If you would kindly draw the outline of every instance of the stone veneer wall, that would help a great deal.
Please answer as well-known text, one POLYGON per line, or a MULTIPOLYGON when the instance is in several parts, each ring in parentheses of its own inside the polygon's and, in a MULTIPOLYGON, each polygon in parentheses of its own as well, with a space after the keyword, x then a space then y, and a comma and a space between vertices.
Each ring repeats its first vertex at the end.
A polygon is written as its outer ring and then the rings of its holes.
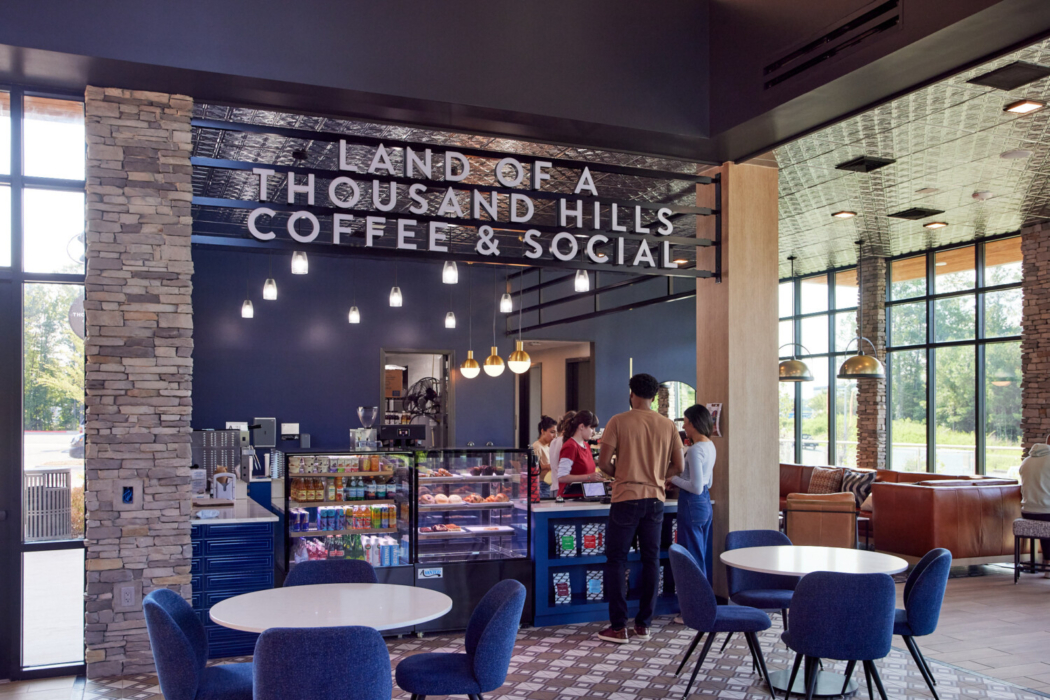
POLYGON ((189 483, 192 361, 191 252, 191 97, 107 88, 86 88, 87 149, 86 408, 86 661, 88 678, 152 670, 153 661, 141 606, 141 595, 165 586, 191 598, 190 488, 189 483), (136 594, 134 604, 122 608, 116 588, 131 584, 136 594))
MULTIPOLYGON (((887 380, 858 380, 858 450, 857 467, 865 469, 886 469, 887 443, 887 380)), ((861 301, 861 334, 874 344, 876 355, 881 362, 886 363, 886 258, 865 255, 861 263, 861 287, 864 295, 861 301)), ((864 343, 864 352, 871 353, 871 347, 864 343)))
POLYGON ((1022 312, 1021 366, 1022 372, 1022 441, 1025 457, 1030 446, 1038 442, 1044 442, 1050 432, 1050 224, 1039 224, 1022 230, 1023 279, 1022 284, 1023 301, 1022 312))

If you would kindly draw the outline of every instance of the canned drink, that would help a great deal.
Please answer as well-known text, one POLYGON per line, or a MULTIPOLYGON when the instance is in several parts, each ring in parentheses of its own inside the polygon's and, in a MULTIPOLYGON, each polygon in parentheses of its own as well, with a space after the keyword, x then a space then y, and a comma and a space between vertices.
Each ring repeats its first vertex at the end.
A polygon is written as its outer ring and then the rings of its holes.
POLYGON ((384 509, 385 515, 386 515, 384 527, 387 528, 395 528, 395 509, 392 505, 387 505, 384 509))

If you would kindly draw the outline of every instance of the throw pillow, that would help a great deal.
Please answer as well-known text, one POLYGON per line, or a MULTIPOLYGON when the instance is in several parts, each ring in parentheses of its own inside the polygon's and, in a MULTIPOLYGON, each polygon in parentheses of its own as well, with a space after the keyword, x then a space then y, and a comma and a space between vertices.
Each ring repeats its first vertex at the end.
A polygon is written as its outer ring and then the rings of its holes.
POLYGON ((873 512, 873 499, 870 492, 860 507, 860 510, 868 512, 873 512))
POLYGON ((835 468, 828 468, 814 467, 809 484, 808 493, 813 494, 825 494, 838 493, 842 491, 843 470, 835 468))
POLYGON ((872 471, 858 471, 846 469, 843 477, 842 490, 853 493, 858 507, 860 507, 870 494, 872 486, 876 477, 876 472, 872 471))

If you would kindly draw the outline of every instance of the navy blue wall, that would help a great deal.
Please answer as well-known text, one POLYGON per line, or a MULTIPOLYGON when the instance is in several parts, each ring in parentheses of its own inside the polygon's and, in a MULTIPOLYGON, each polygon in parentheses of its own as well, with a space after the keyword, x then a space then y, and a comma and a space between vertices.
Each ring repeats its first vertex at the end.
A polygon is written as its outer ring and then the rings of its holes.
MULTIPOLYGON (((226 421, 273 415, 280 422, 299 422, 316 447, 344 447, 350 427, 357 427, 356 407, 380 403, 379 349, 452 349, 459 364, 468 350, 466 265, 460 265, 460 283, 451 289, 459 328, 449 331, 443 326, 450 288, 440 283, 440 264, 399 263, 398 280, 406 302, 400 310, 387 306, 394 272, 392 263, 312 256, 308 276, 291 276, 288 254, 273 256, 273 274, 280 290, 277 301, 263 301, 260 294, 269 263, 264 255, 194 248, 194 429, 223 428, 226 421), (250 291, 256 318, 242 319, 239 312, 245 293, 246 274, 250 275, 250 291), (352 294, 351 273, 363 322, 355 327, 346 322, 352 294)), ((596 408, 602 420, 627 408, 628 362, 633 356, 635 372, 649 371, 662 381, 675 379, 695 385, 695 308, 692 298, 540 330, 532 337, 589 341, 595 342, 596 408)), ((467 380, 455 373, 457 443, 512 445, 514 434, 514 375, 507 370, 501 377, 467 380)), ((474 267, 474 351, 482 362, 491 344, 494 295, 491 268, 474 267)), ((505 317, 500 315, 496 332, 500 356, 507 358, 514 343, 501 333, 505 317)))

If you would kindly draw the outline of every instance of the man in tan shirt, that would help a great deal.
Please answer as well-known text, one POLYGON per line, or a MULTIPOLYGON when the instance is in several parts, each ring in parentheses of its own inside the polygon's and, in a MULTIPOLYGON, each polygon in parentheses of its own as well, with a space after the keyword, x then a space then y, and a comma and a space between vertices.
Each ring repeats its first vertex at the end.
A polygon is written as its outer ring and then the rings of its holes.
POLYGON ((606 562, 604 570, 604 584, 610 606, 610 626, 598 634, 600 639, 616 643, 626 643, 633 637, 644 642, 650 638, 649 630, 658 593, 659 563, 666 481, 683 472, 682 444, 677 428, 672 421, 651 409, 651 404, 659 389, 659 383, 651 374, 639 374, 630 379, 630 411, 612 416, 601 438, 599 469, 615 478, 606 530, 606 562), (627 630, 627 606, 625 586, 625 569, 630 543, 638 535, 642 562, 640 607, 632 633, 627 630))

